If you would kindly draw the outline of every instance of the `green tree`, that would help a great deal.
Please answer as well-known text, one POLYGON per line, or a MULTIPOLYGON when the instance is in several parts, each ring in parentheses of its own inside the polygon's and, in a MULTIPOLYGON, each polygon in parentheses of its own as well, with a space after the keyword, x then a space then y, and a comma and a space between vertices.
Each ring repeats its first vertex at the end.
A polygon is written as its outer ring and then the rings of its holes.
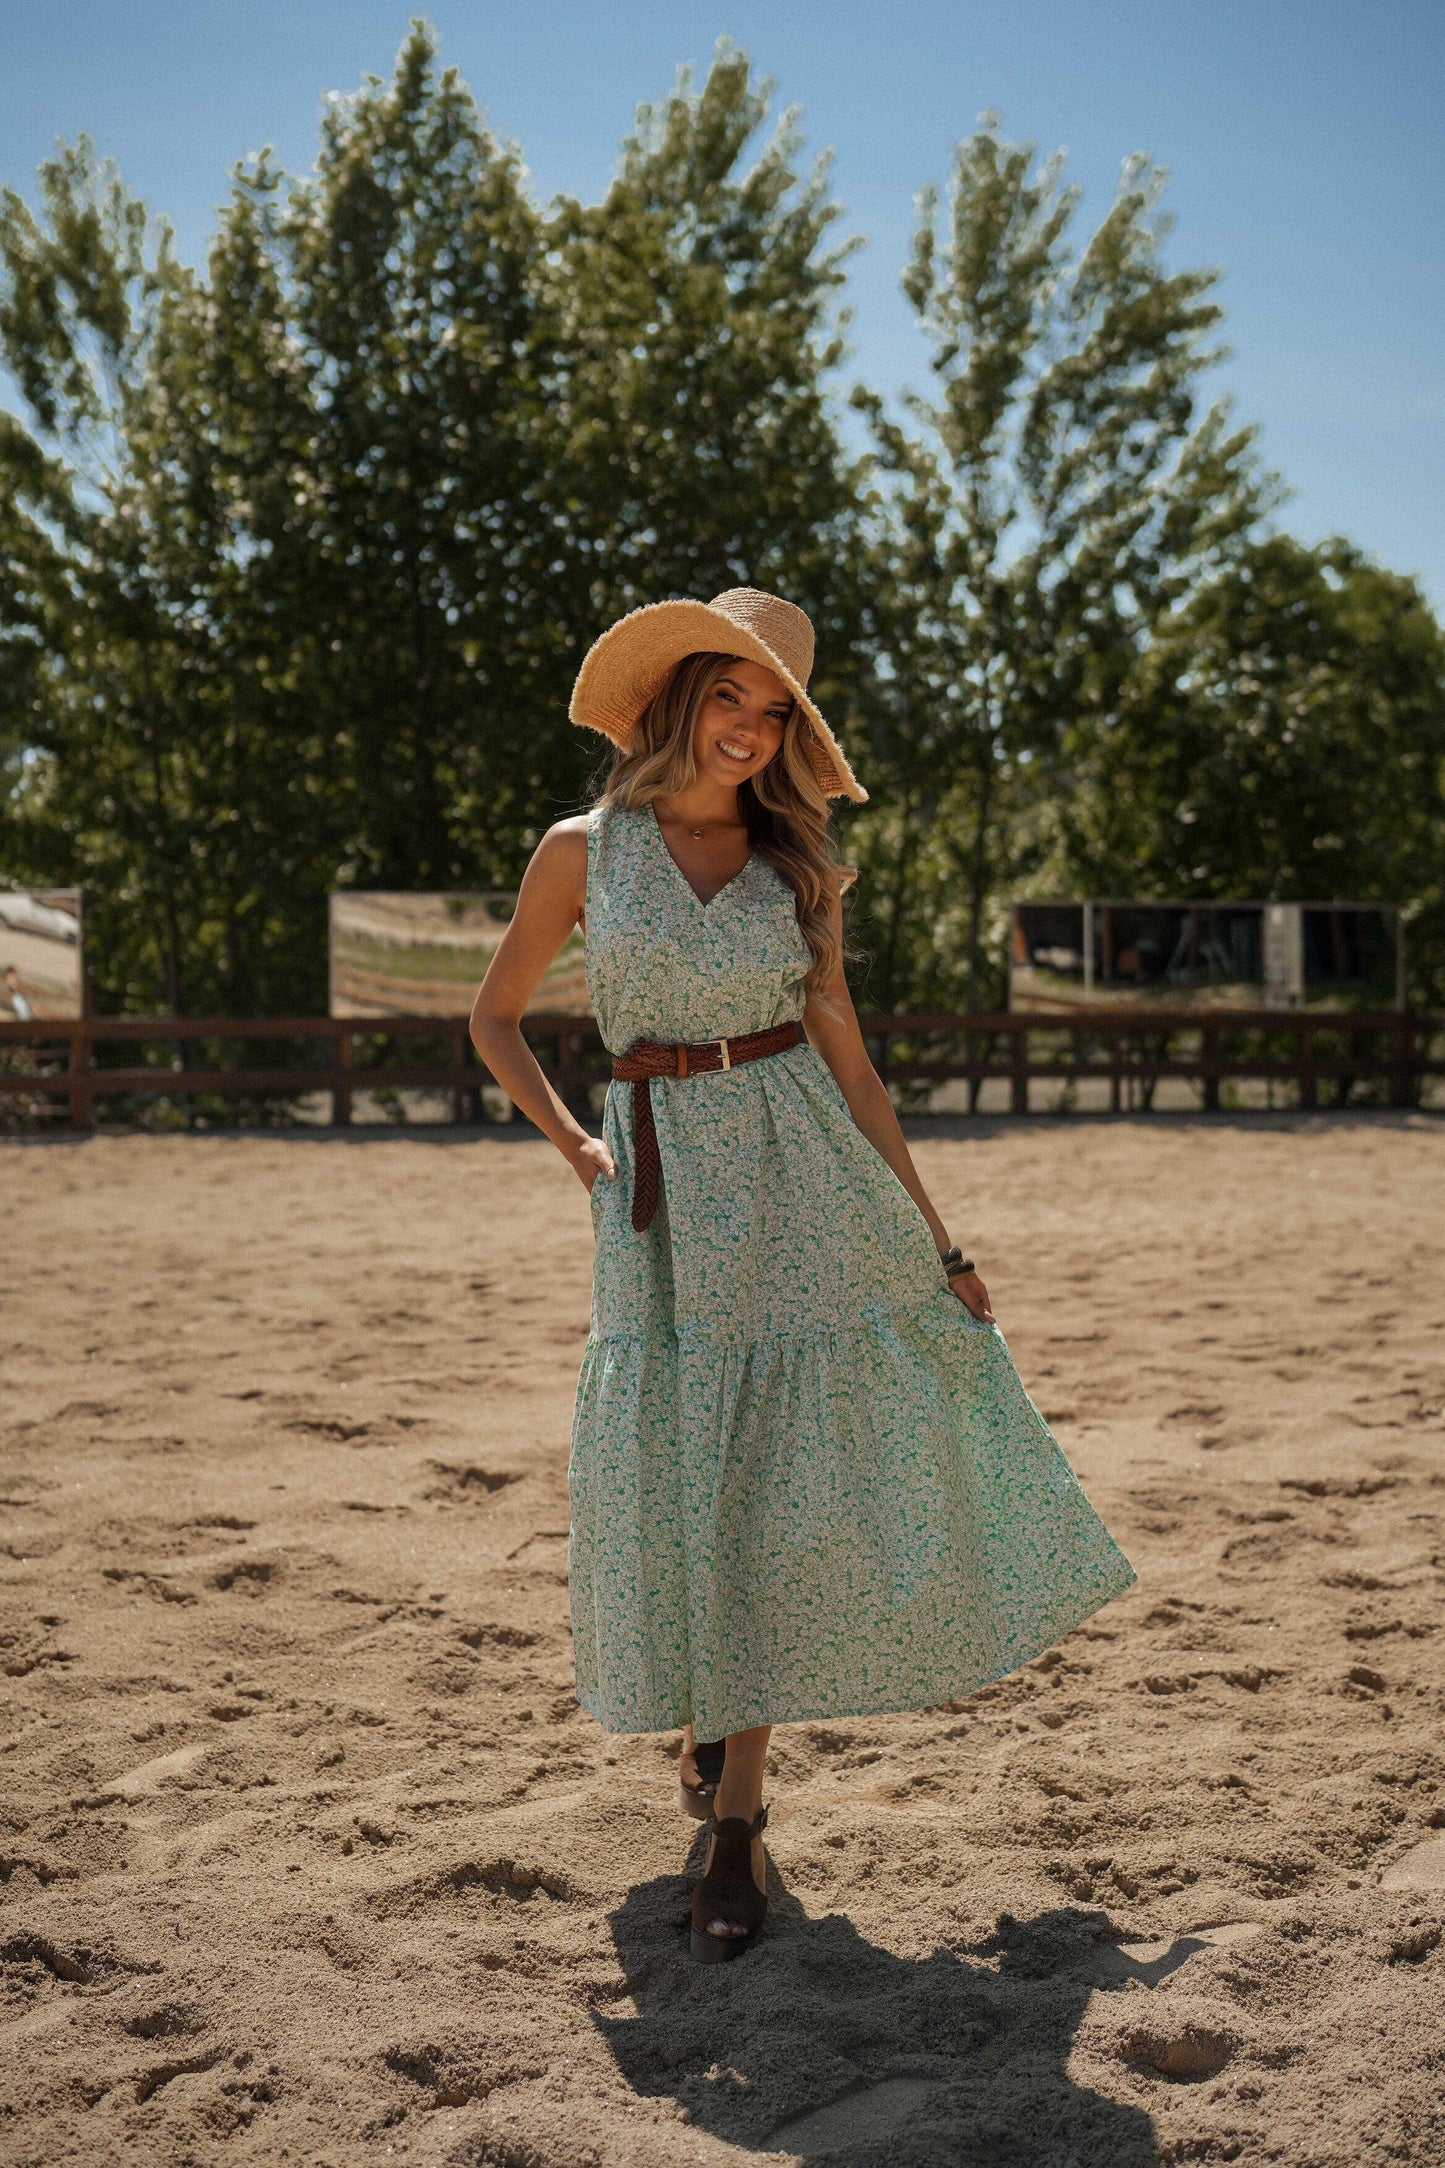
POLYGON ((819 691, 841 690, 858 625, 863 471, 841 448, 828 382, 845 353, 838 303, 854 242, 829 245, 839 207, 830 199, 826 158, 803 172, 798 116, 787 111, 749 164, 749 148, 766 125, 772 86, 754 82, 746 57, 723 40, 700 92, 684 73, 672 97, 641 109, 606 197, 594 207, 564 199, 548 232, 559 355, 557 467, 585 580, 582 632, 630 608, 671 595, 705 596, 738 583, 777 587, 810 610, 818 627, 820 660, 836 674, 819 691))
POLYGON ((1414 917, 1407 943, 1415 994, 1435 1006, 1445 995, 1445 636, 1418 586, 1337 539, 1311 549, 1283 535, 1254 543, 1159 630, 1128 684, 1108 729, 1097 733, 1059 817, 1061 877, 1087 892, 1169 896, 1381 901, 1408 907, 1414 917))
POLYGON ((859 392, 888 481, 873 567, 878 668, 868 703, 868 772, 882 802, 856 829, 867 889, 875 1001, 979 1005, 999 988, 989 951, 990 912, 1044 849, 1051 798, 1066 789, 1069 766, 1159 626, 1241 544, 1267 499, 1252 463, 1252 431, 1231 430, 1222 404, 1197 412, 1197 386, 1222 312, 1210 296, 1216 273, 1163 267, 1162 173, 1138 156, 1127 162, 1114 203, 1076 257, 1069 248, 1078 198, 1056 157, 1035 168, 1032 146, 1003 143, 991 119, 957 150, 943 235, 935 196, 927 193, 904 286, 931 344, 936 398, 907 400, 909 427, 892 419, 876 395, 859 392))
POLYGON ((238 171, 204 270, 193 273, 85 143, 42 168, 38 209, 0 197, 0 354, 25 414, 0 413, 0 872, 86 888, 103 1006, 262 1014, 319 1006, 324 994, 324 896, 334 885, 462 886, 510 883, 543 825, 578 800, 596 752, 565 720, 573 670, 600 623, 639 602, 754 580, 796 596, 820 627, 820 697, 846 721, 875 801, 854 824, 875 1004, 978 1005, 995 992, 990 934, 1008 887, 1050 875, 1091 886, 1379 895, 1415 902, 1428 959, 1439 918, 1439 631, 1414 588, 1349 553, 1252 540, 1272 490, 1221 406, 1197 407, 1219 317, 1211 273, 1163 268, 1159 172, 1131 160, 1112 208, 1075 256, 1076 193, 989 125, 958 150, 946 226, 928 201, 905 284, 932 342, 936 393, 898 421, 868 392, 875 470, 842 448, 828 388, 842 357, 844 262, 823 164, 805 170, 794 116, 767 133, 768 87, 724 44, 703 84, 642 110, 602 203, 533 204, 515 150, 496 142, 417 26, 393 72, 330 109, 314 178, 295 184, 265 156, 238 171))
POLYGON ((238 173, 203 274, 182 270, 118 181, 82 147, 45 170, 39 216, 11 194, 0 213, 0 351, 29 408, 0 425, 6 564, 0 579, 0 752, 11 788, 0 812, 0 861, 15 875, 87 882, 107 1004, 260 1013, 317 1005, 324 995, 324 894, 332 886, 464 887, 513 881, 541 827, 578 800, 597 751, 566 721, 571 675, 600 621, 637 601, 754 578, 777 583, 847 630, 857 522, 856 476, 841 455, 822 387, 838 351, 830 314, 841 275, 821 171, 800 178, 791 120, 746 161, 768 105, 741 55, 723 50, 704 84, 644 113, 604 205, 539 211, 526 194, 517 154, 485 132, 469 95, 416 26, 388 83, 373 79, 327 114, 315 178, 295 185, 265 157, 238 173))
POLYGON ((5 829, 7 871, 61 882, 100 871, 100 935, 112 946, 116 980, 129 991, 142 952, 178 997, 184 884, 190 839, 183 771, 187 763, 186 692, 158 665, 167 640, 163 603, 149 575, 145 510, 133 483, 127 447, 166 305, 185 288, 163 227, 154 233, 116 174, 82 141, 42 166, 38 215, 10 190, 0 200, 0 353, 28 407, 33 427, 0 412, 0 499, 5 503, 3 693, 11 788, 5 829))
POLYGON ((88 886, 88 944, 104 1005, 265 1014, 317 993, 318 922, 304 926, 296 899, 324 895, 326 826, 316 822, 316 722, 288 679, 283 592, 257 507, 286 490, 295 444, 304 429, 293 360, 267 332, 268 267, 242 217, 227 221, 206 284, 173 262, 164 226, 154 234, 116 175, 83 143, 42 169, 42 216, 7 198, 0 237, 6 275, 0 341, 32 414, 30 430, 9 416, 0 443, 0 469, 10 483, 5 711, 17 759, 1 831, 7 872, 88 886))
POLYGON ((363 886, 439 888, 508 878, 520 844, 568 767, 556 702, 570 630, 558 606, 559 541, 552 509, 551 435, 542 390, 550 351, 537 277, 546 242, 515 151, 492 138, 453 71, 437 72, 431 36, 418 25, 402 48, 391 83, 371 82, 327 111, 315 181, 294 187, 270 224, 288 309, 287 332, 304 360, 311 411, 310 443, 295 482, 306 513, 312 627, 304 637, 308 680, 338 754, 346 845, 339 877, 363 886))
POLYGON ((287 326, 284 280, 269 241, 272 210, 266 168, 238 181, 210 253, 205 275, 162 315, 160 339, 129 448, 151 523, 151 556, 197 714, 197 768, 191 784, 197 885, 187 940, 197 977, 191 1005, 245 1015, 316 1005, 324 988, 318 953, 326 892, 345 833, 336 733, 318 690, 314 555, 305 486, 315 428, 307 360, 287 326))

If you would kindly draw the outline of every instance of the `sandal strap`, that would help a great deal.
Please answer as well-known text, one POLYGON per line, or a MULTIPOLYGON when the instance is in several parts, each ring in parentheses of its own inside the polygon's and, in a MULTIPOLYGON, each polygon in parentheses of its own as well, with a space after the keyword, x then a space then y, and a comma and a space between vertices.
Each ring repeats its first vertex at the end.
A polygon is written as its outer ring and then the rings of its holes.
MULTIPOLYGON (((755 1838, 768 1826, 769 1816, 769 1807, 766 1803, 761 1806, 758 1814, 750 1824, 746 1824, 749 1839, 755 1838)), ((715 1811, 708 1818, 705 1827, 716 1835, 723 1823, 728 1820, 742 1822, 743 1817, 723 1817, 721 1823, 715 1811)))
POLYGON ((705 1800, 712 1797, 722 1777, 726 1742, 722 1740, 714 1742, 696 1742, 693 1750, 694 1764, 697 1774, 697 1782, 689 1782, 685 1777, 680 1779, 683 1790, 696 1799, 705 1800))

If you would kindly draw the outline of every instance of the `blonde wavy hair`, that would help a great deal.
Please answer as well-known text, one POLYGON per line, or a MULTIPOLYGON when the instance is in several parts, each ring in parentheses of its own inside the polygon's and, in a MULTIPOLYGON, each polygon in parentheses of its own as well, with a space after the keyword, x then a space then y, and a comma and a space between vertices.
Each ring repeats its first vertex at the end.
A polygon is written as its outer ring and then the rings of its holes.
MULTIPOLYGON (((799 927, 812 959, 803 984, 809 996, 821 999, 842 958, 831 906, 853 871, 840 864, 832 832, 828 801, 808 753, 809 723, 794 701, 778 751, 765 768, 739 785, 738 800, 753 852, 771 864, 794 893, 799 927)), ((696 779, 693 749, 694 723, 713 686, 738 660, 724 653, 698 652, 683 658, 638 720, 628 748, 617 753, 597 803, 639 808, 684 789, 696 779)))

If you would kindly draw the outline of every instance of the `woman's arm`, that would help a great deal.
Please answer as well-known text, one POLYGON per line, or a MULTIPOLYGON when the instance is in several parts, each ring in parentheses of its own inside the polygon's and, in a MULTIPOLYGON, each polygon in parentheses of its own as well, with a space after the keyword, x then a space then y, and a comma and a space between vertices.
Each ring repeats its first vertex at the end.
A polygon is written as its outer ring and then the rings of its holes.
MULTIPOLYGON (((841 962, 842 923, 841 898, 834 905, 835 926, 840 942, 840 961, 822 1001, 814 997, 807 1004, 804 1021, 809 1040, 828 1065, 838 1083, 856 1125, 896 1175, 925 1218, 940 1253, 951 1247, 949 1233, 926 1191, 912 1161, 891 1098, 868 1057, 841 962)), ((986 1287, 976 1272, 950 1281, 950 1288, 981 1321, 994 1321, 986 1287)))
POLYGON ((605 1144, 585 1131, 554 1092, 520 1030, 520 1018, 550 963, 583 915, 586 887, 587 839, 585 816, 561 822, 545 834, 524 875, 516 909, 488 969, 472 1010, 471 1035, 480 1057, 503 1090, 558 1148, 589 1192, 599 1174, 613 1180, 616 1168, 605 1144))

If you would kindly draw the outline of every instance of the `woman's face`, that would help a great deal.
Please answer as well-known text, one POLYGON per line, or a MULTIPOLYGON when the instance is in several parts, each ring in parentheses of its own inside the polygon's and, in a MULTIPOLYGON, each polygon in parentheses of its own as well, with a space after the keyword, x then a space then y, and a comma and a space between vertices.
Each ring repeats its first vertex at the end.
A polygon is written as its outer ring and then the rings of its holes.
POLYGON ((698 776, 735 786, 765 769, 780 747, 793 704, 791 694, 778 675, 757 663, 739 658, 731 661, 705 697, 694 726, 693 753, 698 776))

